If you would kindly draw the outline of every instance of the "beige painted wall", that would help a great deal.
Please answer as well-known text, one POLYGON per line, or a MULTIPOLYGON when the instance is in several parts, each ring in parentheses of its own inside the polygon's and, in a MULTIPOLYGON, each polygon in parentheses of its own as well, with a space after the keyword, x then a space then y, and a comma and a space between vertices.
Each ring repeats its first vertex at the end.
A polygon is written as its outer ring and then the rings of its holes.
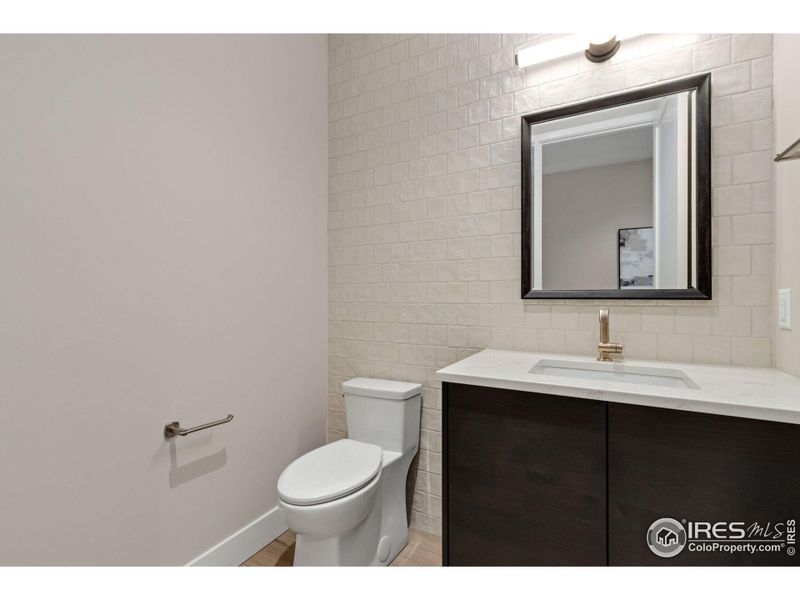
POLYGON ((612 61, 594 65, 578 54, 546 65, 520 70, 513 65, 515 49, 547 39, 540 34, 434 35, 350 35, 329 37, 330 180, 329 185, 330 335, 329 438, 344 436, 345 421, 340 389, 342 380, 359 374, 423 382, 422 448, 411 479, 413 499, 412 523, 438 533, 441 525, 441 402, 435 370, 486 347, 591 354, 597 341, 597 309, 611 304, 611 329, 615 339, 624 343, 628 357, 760 366, 772 365, 773 186, 772 35, 649 35, 625 42, 612 61), (710 301, 612 302, 520 301, 520 115, 704 71, 712 73, 714 299, 710 301))
POLYGON ((276 505, 276 479, 287 462, 324 441, 326 380, 326 50, 326 36, 0 36, 0 339, 0 564, 184 564, 276 505), (233 423, 168 444, 162 436, 164 424, 175 419, 188 426, 223 417, 234 412, 233 423))
MULTIPOLYGON (((777 289, 790 288, 793 294, 792 302, 793 330, 775 329, 775 355, 777 368, 800 377, 800 261, 800 167, 800 161, 789 161, 776 164, 776 277, 775 286, 777 299, 777 289)), ((774 73, 775 87, 775 153, 780 152, 800 137, 800 84, 797 61, 800 56, 800 35, 794 34, 775 35, 774 73)))
POLYGON ((616 289, 618 285, 618 229, 623 228, 653 226, 653 160, 641 160, 630 162, 549 174, 542 176, 542 196, 543 246, 542 261, 543 288, 554 290, 616 289))

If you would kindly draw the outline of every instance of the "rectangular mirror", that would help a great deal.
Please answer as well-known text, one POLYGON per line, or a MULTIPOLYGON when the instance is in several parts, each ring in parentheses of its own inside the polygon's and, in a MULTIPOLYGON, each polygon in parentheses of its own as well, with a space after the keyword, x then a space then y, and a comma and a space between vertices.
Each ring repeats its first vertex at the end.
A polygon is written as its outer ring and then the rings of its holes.
POLYGON ((522 298, 710 299, 711 291, 710 102, 709 78, 707 74, 522 117, 522 298))

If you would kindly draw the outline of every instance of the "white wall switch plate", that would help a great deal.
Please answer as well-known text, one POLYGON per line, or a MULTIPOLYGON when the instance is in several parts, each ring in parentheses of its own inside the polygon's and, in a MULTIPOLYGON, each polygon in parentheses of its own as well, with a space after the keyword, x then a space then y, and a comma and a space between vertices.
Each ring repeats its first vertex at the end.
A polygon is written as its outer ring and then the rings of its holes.
POLYGON ((791 329, 791 289, 780 289, 778 292, 779 307, 778 305, 778 320, 779 328, 789 330, 791 329))

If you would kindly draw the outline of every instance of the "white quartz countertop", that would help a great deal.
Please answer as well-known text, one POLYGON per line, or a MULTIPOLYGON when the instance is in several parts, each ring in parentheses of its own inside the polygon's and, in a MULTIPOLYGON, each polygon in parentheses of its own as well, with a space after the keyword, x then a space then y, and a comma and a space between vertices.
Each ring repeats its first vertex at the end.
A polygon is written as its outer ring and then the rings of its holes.
POLYGON ((563 360, 596 364, 595 357, 495 350, 488 349, 478 353, 437 371, 438 379, 443 382, 507 389, 597 400, 772 421, 800 424, 800 379, 774 369, 630 360, 619 360, 614 363, 636 367, 654 367, 680 370, 696 383, 699 389, 688 389, 529 373, 540 360, 563 360))

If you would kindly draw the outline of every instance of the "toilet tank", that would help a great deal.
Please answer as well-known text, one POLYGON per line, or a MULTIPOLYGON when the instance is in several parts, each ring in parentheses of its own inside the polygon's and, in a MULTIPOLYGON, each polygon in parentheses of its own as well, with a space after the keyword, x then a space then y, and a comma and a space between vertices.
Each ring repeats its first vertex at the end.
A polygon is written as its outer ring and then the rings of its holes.
POLYGON ((346 381, 342 385, 345 401, 348 438, 377 445, 386 450, 400 452, 417 451, 420 433, 421 388, 420 384, 378 379, 357 378, 346 381))

